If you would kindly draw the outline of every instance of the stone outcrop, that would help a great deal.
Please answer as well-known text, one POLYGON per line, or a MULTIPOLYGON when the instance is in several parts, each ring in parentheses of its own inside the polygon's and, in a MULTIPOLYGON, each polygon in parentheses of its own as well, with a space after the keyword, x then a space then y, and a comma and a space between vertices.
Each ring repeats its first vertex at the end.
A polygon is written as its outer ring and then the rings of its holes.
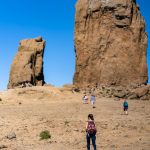
POLYGON ((45 41, 41 38, 43 37, 38 37, 34 39, 21 40, 18 52, 15 57, 12 64, 10 74, 8 86, 8 88, 22 87, 31 86, 41 86, 44 84, 43 65, 43 57, 45 45, 45 41))
POLYGON ((140 12, 139 8, 136 4, 136 0, 78 0, 76 6, 75 29, 75 40, 76 64, 76 68, 74 78, 74 83, 77 87, 98 86, 102 85, 111 86, 126 86, 134 84, 139 85, 146 84, 148 79, 147 66, 146 59, 147 39, 147 35, 145 32, 145 22, 140 12))
POLYGON ((121 99, 125 98, 130 99, 135 99, 146 100, 150 100, 150 85, 142 85, 138 86, 140 85, 128 86, 125 87, 121 86, 108 86, 102 85, 96 88, 94 87, 80 88, 80 92, 84 94, 90 94, 88 95, 94 94, 98 97, 104 97, 117 99, 121 99))

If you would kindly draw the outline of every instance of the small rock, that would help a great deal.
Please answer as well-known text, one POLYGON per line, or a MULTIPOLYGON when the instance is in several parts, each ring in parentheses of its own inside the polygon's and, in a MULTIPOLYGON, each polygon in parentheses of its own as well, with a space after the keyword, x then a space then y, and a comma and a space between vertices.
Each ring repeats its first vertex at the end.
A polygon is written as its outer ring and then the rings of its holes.
POLYGON ((116 148, 116 146, 115 145, 111 145, 111 148, 116 148))
POLYGON ((120 101, 120 99, 119 98, 115 98, 114 101, 120 101))
POLYGON ((124 98, 126 95, 126 93, 122 92, 118 92, 114 93, 114 96, 120 98, 124 98))
POLYGON ((0 149, 8 148, 8 147, 4 145, 0 145, 0 149))
POLYGON ((149 100, 150 98, 150 96, 148 95, 144 95, 144 96, 139 99, 142 100, 149 100))
POLYGON ((74 131, 79 132, 79 130, 78 129, 74 129, 74 131))
POLYGON ((128 137, 130 136, 126 135, 123 137, 130 138, 128 137))
POLYGON ((135 93, 131 93, 129 97, 128 95, 128 99, 137 99, 137 95, 135 93))
POLYGON ((16 138, 16 134, 13 132, 9 134, 5 137, 10 140, 16 138))
POLYGON ((143 140, 141 139, 143 138, 139 138, 139 141, 143 140))
POLYGON ((2 98, 0 98, 0 101, 2 101, 2 98))
POLYGON ((40 36, 34 39, 36 40, 34 41, 38 42, 42 42, 42 37, 40 36))
POLYGON ((80 89, 78 88, 74 88, 73 91, 76 92, 80 92, 80 89))

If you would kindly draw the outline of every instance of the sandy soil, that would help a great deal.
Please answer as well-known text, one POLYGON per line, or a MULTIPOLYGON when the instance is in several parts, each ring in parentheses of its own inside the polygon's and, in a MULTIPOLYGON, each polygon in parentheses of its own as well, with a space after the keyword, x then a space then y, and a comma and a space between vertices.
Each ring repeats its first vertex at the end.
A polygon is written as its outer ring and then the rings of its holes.
POLYGON ((86 150, 85 125, 87 120, 87 116, 90 112, 94 114, 97 128, 97 139, 96 141, 98 150, 150 150, 150 101, 141 101, 135 100, 129 101, 129 115, 123 115, 122 106, 122 101, 115 101, 114 99, 102 98, 97 98, 96 105, 95 109, 92 108, 90 104, 82 104, 82 95, 65 90, 53 88, 54 87, 33 87, 31 88, 10 90, 2 92, 0 92, 0 97, 3 101, 0 101, 0 146, 3 145, 7 146, 6 150, 86 150), (48 130, 52 136, 51 139, 45 140, 40 140, 39 133, 44 130, 48 130), (7 139, 6 136, 12 132, 16 132, 16 138, 11 140, 7 139))

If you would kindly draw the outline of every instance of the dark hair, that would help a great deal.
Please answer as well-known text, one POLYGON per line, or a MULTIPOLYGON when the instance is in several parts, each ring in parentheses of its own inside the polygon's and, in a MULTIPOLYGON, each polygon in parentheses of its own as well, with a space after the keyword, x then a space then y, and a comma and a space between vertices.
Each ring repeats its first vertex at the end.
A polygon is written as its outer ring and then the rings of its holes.
POLYGON ((89 114, 88 117, 89 118, 92 120, 94 120, 93 114, 89 114))

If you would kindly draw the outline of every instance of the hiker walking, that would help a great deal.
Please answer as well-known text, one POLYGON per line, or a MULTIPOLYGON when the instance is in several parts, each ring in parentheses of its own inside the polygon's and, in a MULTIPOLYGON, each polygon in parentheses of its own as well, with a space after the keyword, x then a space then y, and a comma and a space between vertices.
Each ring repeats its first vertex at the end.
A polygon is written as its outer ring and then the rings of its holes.
POLYGON ((91 104, 94 109, 95 107, 95 101, 96 99, 94 93, 93 95, 92 93, 91 97, 90 101, 91 99, 91 104))
POLYGON ((128 103, 126 99, 124 99, 123 106, 124 114, 127 115, 128 115, 128 103))
POLYGON ((83 102, 84 104, 88 104, 88 96, 85 94, 83 97, 83 102))
POLYGON ((93 114, 89 114, 88 116, 88 120, 86 126, 86 132, 87 146, 87 150, 90 150, 90 140, 92 140, 92 143, 94 150, 96 150, 96 132, 97 132, 94 120, 93 114))

